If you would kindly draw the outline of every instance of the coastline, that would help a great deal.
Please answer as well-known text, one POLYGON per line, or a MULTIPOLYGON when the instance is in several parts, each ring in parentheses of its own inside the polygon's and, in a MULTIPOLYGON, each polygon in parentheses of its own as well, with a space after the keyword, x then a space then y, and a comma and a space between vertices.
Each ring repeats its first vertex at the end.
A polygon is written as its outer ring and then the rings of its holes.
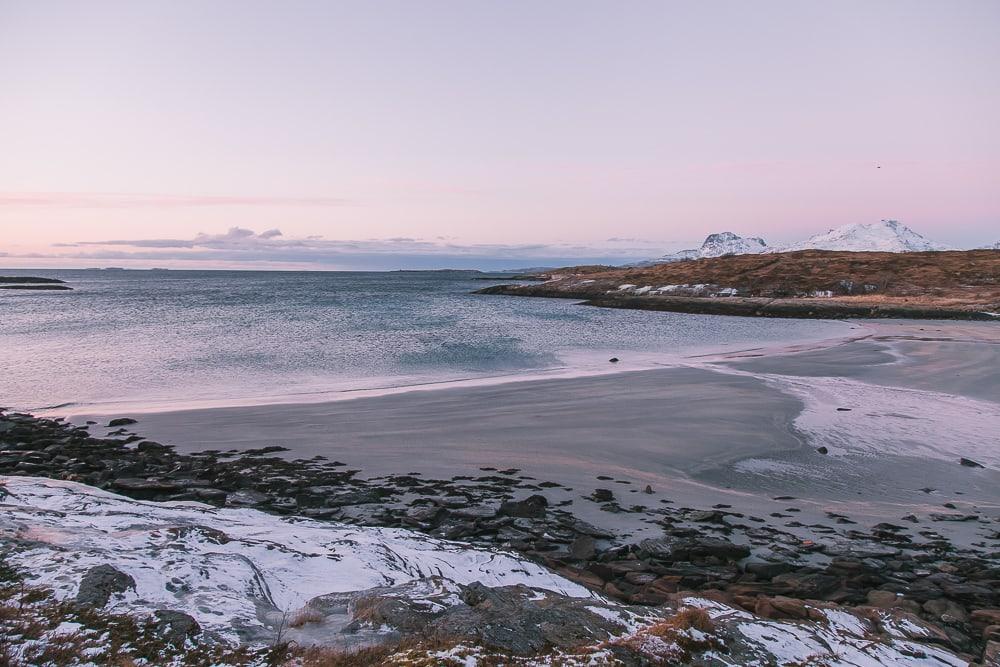
POLYGON ((293 392, 279 394, 272 391, 254 395, 249 394, 178 398, 145 398, 132 401, 111 400, 98 403, 69 403, 28 408, 34 414, 50 417, 64 417, 75 421, 124 414, 142 414, 210 409, 247 408, 266 406, 319 404, 443 390, 462 390, 516 383, 569 380, 683 366, 693 361, 730 355, 755 354, 767 355, 821 348, 865 336, 864 325, 858 322, 838 322, 831 319, 829 332, 816 337, 794 338, 750 346, 745 343, 712 344, 686 349, 679 353, 622 351, 614 348, 604 349, 567 350, 560 352, 562 363, 551 367, 487 374, 426 379, 413 377, 353 380, 345 386, 331 386, 324 384, 303 384, 293 392), (617 363, 608 363, 611 357, 621 358, 617 363))
MULTIPOLYGON (((328 402, 273 404, 126 414, 138 419, 137 429, 150 439, 177 447, 179 453, 286 446, 285 458, 328 457, 346 462, 366 478, 416 471, 436 478, 478 474, 484 460, 499 468, 518 468, 537 478, 589 493, 609 477, 633 494, 647 485, 670 490, 670 500, 701 507, 730 499, 763 511, 792 488, 820 519, 830 506, 844 507, 876 524, 909 503, 931 512, 939 498, 922 492, 921 476, 932 474, 961 491, 969 470, 957 465, 958 458, 979 459, 993 476, 1000 462, 990 450, 991 428, 1000 429, 1000 401, 994 369, 1000 364, 1000 332, 989 324, 928 322, 867 322, 855 334, 825 341, 686 356, 661 369, 628 370, 617 364, 611 373, 565 378, 533 379, 472 386, 438 386, 328 402), (944 399, 958 420, 936 418, 944 399)), ((965 489, 955 501, 991 511, 1000 505, 1000 495, 988 488, 965 489)), ((613 519, 585 505, 586 520, 613 525, 613 519)), ((77 415, 72 421, 105 420, 107 415, 77 415)))
MULTIPOLYGON (((111 502, 114 516, 142 511, 117 494, 139 501, 185 501, 161 506, 170 523, 183 511, 233 511, 263 526, 271 515, 357 529, 354 535, 368 541, 368 529, 394 528, 482 551, 478 561, 492 563, 497 553, 517 553, 551 586, 582 586, 617 614, 621 606, 663 614, 695 599, 755 623, 807 618, 810 607, 919 624, 921 635, 963 655, 980 656, 989 637, 980 626, 1000 604, 994 582, 1000 523, 1000 461, 989 447, 977 449, 983 466, 957 461, 1000 429, 1000 398, 993 395, 1000 356, 1000 331, 978 323, 866 323, 863 331, 838 340, 692 355, 672 367, 595 376, 407 392, 324 403, 256 406, 135 414, 133 418, 80 425, 7 413, 0 418, 3 484, 28 498, 65 494, 69 503, 111 502), (944 412, 965 409, 986 411, 958 425, 930 418, 944 395, 953 401, 944 412), (839 437, 844 448, 818 452, 819 437, 839 437), (62 487, 33 482, 26 475, 67 480, 62 487), (829 395, 829 382, 847 391, 829 395), (894 405, 901 394, 913 402, 894 405), (918 376, 926 386, 910 388, 918 376)), ((554 592, 526 592, 510 613, 523 614, 532 600, 572 605, 554 592)), ((283 605, 260 619, 259 638, 280 631, 283 605)), ((129 571, 151 571, 116 551, 113 562, 129 571)), ((338 611, 325 617, 338 634, 350 618, 338 611)), ((21 546, 35 562, 48 562, 34 541, 21 546)), ((33 515, 29 507, 5 510, 22 523, 33 515)), ((162 596, 160 580, 147 576, 142 585, 162 596)), ((219 540, 212 527, 191 532, 219 540)), ((322 641, 345 641, 336 633, 322 641)))
POLYGON ((788 318, 793 319, 865 319, 880 318, 922 320, 938 319, 943 320, 998 321, 1000 314, 978 307, 961 306, 955 307, 930 302, 924 305, 908 303, 906 299, 829 298, 774 298, 730 296, 724 297, 700 297, 666 296, 649 294, 640 296, 605 293, 596 293, 591 289, 575 289, 542 285, 499 285, 477 290, 476 294, 524 297, 573 299, 585 306, 727 316, 788 318))

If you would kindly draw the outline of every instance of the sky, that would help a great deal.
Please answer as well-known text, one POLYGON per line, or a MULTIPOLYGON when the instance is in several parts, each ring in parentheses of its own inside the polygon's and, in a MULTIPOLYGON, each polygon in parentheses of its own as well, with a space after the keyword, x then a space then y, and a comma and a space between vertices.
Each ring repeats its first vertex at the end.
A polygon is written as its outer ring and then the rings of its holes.
POLYGON ((226 268, 495 268, 641 259, 696 245, 709 233, 728 230, 778 243, 795 241, 840 225, 894 218, 934 240, 964 248, 1000 239, 1000 1, 879 0, 726 2, 616 1, 229 1, 197 2, 0 0, 0 266, 196 266, 226 268))

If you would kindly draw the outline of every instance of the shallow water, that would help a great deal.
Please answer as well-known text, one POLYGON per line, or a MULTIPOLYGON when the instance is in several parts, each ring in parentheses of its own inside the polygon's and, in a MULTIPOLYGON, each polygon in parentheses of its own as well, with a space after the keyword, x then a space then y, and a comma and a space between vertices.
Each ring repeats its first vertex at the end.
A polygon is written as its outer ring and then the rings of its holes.
POLYGON ((463 272, 291 272, 35 270, 1 273, 61 277, 75 289, 71 292, 0 292, 0 404, 21 409, 112 407, 175 407, 302 398, 309 401, 338 392, 476 378, 519 378, 539 372, 605 370, 610 355, 623 357, 623 368, 649 367, 671 356, 706 350, 743 348, 845 335, 850 326, 840 322, 759 319, 647 312, 581 307, 568 300, 471 295, 471 291, 490 284, 463 272))

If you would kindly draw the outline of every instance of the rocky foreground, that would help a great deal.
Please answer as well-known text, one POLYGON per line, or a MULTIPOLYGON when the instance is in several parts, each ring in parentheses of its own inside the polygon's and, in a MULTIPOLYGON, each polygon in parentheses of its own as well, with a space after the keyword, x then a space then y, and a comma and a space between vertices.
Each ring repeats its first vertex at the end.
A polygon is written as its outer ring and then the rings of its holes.
MULTIPOLYGON (((662 534, 638 543, 575 518, 571 502, 553 507, 539 492, 551 484, 513 470, 484 470, 482 476, 435 480, 412 474, 364 480, 339 461, 290 461, 274 456, 275 450, 184 455, 128 432, 129 419, 113 420, 114 436, 93 438, 86 428, 7 412, 0 416, 0 473, 4 473, 0 518, 7 576, 25 583, 8 585, 0 603, 21 608, 21 620, 4 620, 5 646, 13 646, 22 664, 75 664, 41 659, 37 653, 62 641, 100 665, 147 652, 174 655, 176 664, 417 664, 681 664, 997 664, 1000 653, 1000 533, 972 548, 959 549, 931 530, 911 531, 906 518, 863 531, 844 515, 811 527, 812 540, 727 507, 643 509, 662 534), (23 625, 25 603, 38 614, 28 629, 23 625)), ((612 513, 637 513, 621 489, 595 488, 578 499, 612 513)), ((944 512, 940 520, 991 523, 989 518, 944 512)))
POLYGON ((807 250, 772 254, 733 255, 636 267, 583 266, 560 269, 536 276, 546 282, 539 284, 507 284, 485 288, 478 293, 583 299, 587 305, 677 312, 768 317, 825 318, 870 318, 883 317, 929 319, 993 320, 1000 318, 1000 251, 984 250, 894 253, 807 250))

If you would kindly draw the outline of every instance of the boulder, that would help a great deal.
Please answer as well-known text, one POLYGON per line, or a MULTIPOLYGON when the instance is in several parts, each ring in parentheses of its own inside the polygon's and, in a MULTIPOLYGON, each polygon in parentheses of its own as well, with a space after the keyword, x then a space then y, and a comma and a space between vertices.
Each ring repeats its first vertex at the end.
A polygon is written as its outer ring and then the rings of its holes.
POLYGON ((118 418, 108 421, 107 427, 111 428, 125 426, 135 424, 137 423, 137 420, 130 418, 118 418))
POLYGON ((713 557, 728 561, 742 559, 750 554, 749 546, 736 544, 725 539, 714 537, 699 537, 667 537, 643 540, 639 545, 640 552, 653 559, 664 561, 688 561, 698 558, 713 557))
POLYGON ((99 608, 106 606, 112 595, 135 589, 135 581, 131 576, 109 565, 103 564, 92 568, 86 572, 81 581, 76 598, 76 602, 82 605, 99 608))
POLYGON ((544 518, 548 504, 547 500, 544 496, 538 495, 533 495, 521 501, 509 501, 502 503, 497 514, 502 516, 506 516, 522 518, 544 518))
POLYGON ((194 618, 187 614, 181 612, 169 610, 158 610, 153 613, 155 618, 154 627, 159 635, 175 646, 182 646, 188 638, 196 636, 201 633, 201 627, 194 618))

